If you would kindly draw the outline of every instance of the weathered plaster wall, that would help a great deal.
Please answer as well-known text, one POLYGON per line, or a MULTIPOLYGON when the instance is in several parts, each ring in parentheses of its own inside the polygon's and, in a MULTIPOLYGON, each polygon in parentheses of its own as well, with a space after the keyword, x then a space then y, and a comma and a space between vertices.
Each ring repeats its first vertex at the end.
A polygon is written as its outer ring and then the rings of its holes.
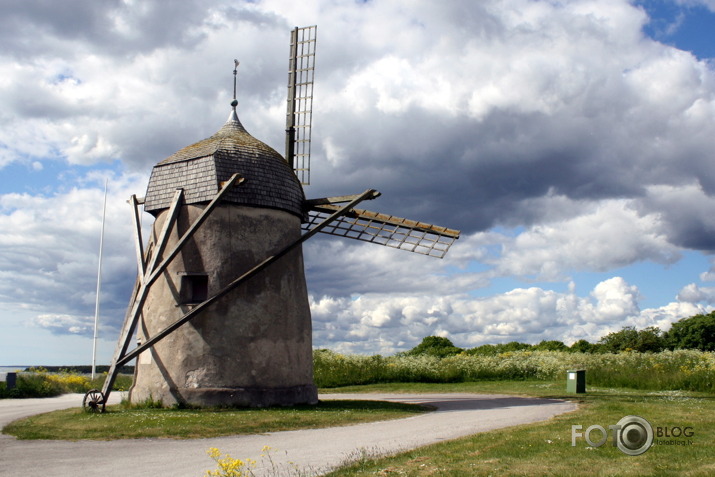
MULTIPOLYGON (((298 247, 275 263, 235 289, 138 357, 135 383, 129 399, 136 404, 149 399, 160 400, 166 405, 185 403, 197 405, 242 405, 259 406, 317 402, 317 393, 313 383, 311 322, 301 248, 298 247)), ((219 205, 162 275, 152 286, 144 306, 139 328, 139 341, 152 336, 190 310, 193 305, 180 304, 182 275, 207 273, 209 297, 246 271, 300 237, 300 218, 284 211, 235 205, 219 205)), ((177 227, 173 228, 167 250, 171 248, 201 212, 204 205, 188 205, 181 208, 177 227)), ((166 216, 166 210, 156 218, 150 243, 155 242, 166 216)))

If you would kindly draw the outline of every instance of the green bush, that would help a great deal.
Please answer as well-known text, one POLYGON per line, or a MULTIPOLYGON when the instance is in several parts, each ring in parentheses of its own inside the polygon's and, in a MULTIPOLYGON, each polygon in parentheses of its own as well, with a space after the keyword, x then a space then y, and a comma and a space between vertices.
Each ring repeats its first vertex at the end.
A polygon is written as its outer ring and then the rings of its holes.
POLYGON ((685 318, 673 323, 672 327, 666 334, 666 339, 670 348, 679 349, 697 349, 703 351, 715 351, 715 311, 707 315, 696 315, 689 318, 685 318))
POLYGON ((12 389, 3 389, 3 393, 0 397, 15 398, 46 397, 50 397, 59 395, 63 393, 61 387, 58 383, 48 380, 46 373, 39 373, 34 372, 30 373, 18 373, 16 382, 16 386, 12 389))
MULTIPOLYGON (((45 368, 31 368, 26 372, 17 373, 16 387, 8 390, 4 382, 0 388, 0 398, 26 398, 51 397, 69 393, 84 393, 92 389, 102 389, 106 374, 99 376, 92 381, 88 376, 71 372, 49 373, 45 368)), ((127 390, 131 385, 133 377, 119 374, 115 381, 113 390, 127 390)))
POLYGON ((573 343, 569 349, 569 351, 573 352, 588 353, 597 353, 603 351, 603 346, 598 344, 592 344, 586 340, 582 339, 573 343))
POLYGON ((568 351, 569 349, 562 341, 552 340, 544 340, 539 343, 532 348, 533 350, 544 351, 568 351))
POLYGON ((633 327, 624 327, 622 330, 608 334, 599 341, 599 345, 607 352, 615 353, 625 351, 650 352, 658 352, 667 348, 667 343, 663 333, 658 327, 648 327, 642 330, 637 330, 633 327))
POLYGON ((435 336, 429 336, 424 338, 420 344, 406 352, 404 354, 408 356, 420 356, 424 355, 442 357, 450 356, 458 354, 464 351, 464 350, 455 346, 448 338, 435 336))
POLYGON ((470 355, 474 355, 491 356, 499 354, 498 345, 489 344, 485 344, 477 347, 466 350, 465 353, 470 355))
POLYGON ((472 355, 487 355, 492 356, 509 352, 530 350, 534 348, 534 346, 530 344, 513 341, 508 343, 496 344, 497 345, 487 344, 466 350, 465 353, 472 355))

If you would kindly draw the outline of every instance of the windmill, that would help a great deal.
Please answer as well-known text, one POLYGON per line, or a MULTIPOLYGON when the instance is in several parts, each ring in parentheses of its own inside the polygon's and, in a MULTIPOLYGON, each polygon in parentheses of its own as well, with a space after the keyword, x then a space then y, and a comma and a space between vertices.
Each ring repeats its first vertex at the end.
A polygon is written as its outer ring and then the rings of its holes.
POLYGON ((313 383, 311 320, 303 266, 302 243, 321 232, 442 258, 459 235, 459 231, 357 208, 358 203, 379 197, 380 193, 372 189, 353 195, 306 199, 301 186, 310 184, 310 152, 315 51, 317 26, 293 29, 290 48, 285 157, 247 133, 236 115, 236 60, 234 71, 234 97, 228 121, 211 137, 184 148, 155 165, 144 198, 131 197, 138 275, 103 390, 92 390, 85 394, 83 405, 88 410, 103 411, 120 367, 137 358, 134 383, 130 393, 131 402, 160 401, 165 404, 270 406, 317 402, 317 391, 313 383), (141 204, 155 219, 146 250, 139 221, 141 204), (130 352, 129 347, 135 332, 138 343, 130 352))

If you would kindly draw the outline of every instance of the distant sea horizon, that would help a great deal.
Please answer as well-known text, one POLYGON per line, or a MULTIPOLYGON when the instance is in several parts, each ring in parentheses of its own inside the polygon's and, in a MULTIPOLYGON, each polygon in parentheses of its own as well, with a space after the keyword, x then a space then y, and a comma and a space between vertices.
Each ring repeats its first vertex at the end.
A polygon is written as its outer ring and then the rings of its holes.
MULTIPOLYGON (((4 366, 0 366, 0 380, 4 380, 5 375, 10 372, 14 372, 23 371, 29 368, 35 367, 38 368, 42 367, 47 368, 51 366, 47 365, 12 365, 6 366, 2 365, 4 366)), ((87 365, 90 366, 92 365, 87 365)))
MULTIPOLYGON (((4 381, 7 373, 12 372, 20 372, 32 367, 41 368, 45 368, 52 372, 59 372, 65 369, 76 368, 81 369, 80 373, 90 374, 91 364, 86 365, 67 365, 63 366, 47 365, 4 365, 0 366, 0 381, 4 381)), ((125 365, 120 369, 120 373, 131 374, 134 372, 134 365, 125 365)), ((109 365, 103 364, 97 364, 96 367, 97 372, 102 373, 107 372, 109 368, 109 365)))
POLYGON ((22 365, 19 365, 15 366, 0 366, 0 382, 5 382, 7 373, 13 373, 11 372, 21 371, 29 367, 29 366, 22 365))
POLYGON ((4 373, 11 372, 20 371, 30 367, 32 367, 32 365, 11 365, 9 366, 0 366, 0 373, 4 373))

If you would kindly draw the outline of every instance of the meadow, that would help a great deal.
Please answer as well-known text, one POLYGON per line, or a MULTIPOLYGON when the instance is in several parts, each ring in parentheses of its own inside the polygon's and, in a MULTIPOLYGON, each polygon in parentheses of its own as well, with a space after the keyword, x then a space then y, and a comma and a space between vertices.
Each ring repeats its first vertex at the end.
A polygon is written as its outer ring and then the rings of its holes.
MULTIPOLYGON (((403 355, 388 356, 345 355, 327 350, 315 350, 314 355, 315 385, 325 389, 348 386, 387 383, 456 383, 507 380, 511 381, 536 380, 551 381, 565 379, 567 370, 585 369, 587 386, 620 387, 645 390, 715 392, 715 353, 695 350, 668 350, 655 353, 626 352, 614 353, 580 353, 576 352, 519 350, 490 355, 479 355, 464 353, 443 357, 428 355, 403 355)), ((0 382, 0 397, 47 397, 67 393, 82 393, 94 388, 101 388, 106 375, 100 375, 93 381, 86 375, 73 372, 51 373, 41 367, 18 375, 17 388, 8 391, 0 382)), ((127 390, 131 385, 132 376, 119 374, 114 390, 127 390)))
POLYGON ((368 356, 354 355, 343 355, 327 350, 317 350, 314 355, 316 385, 320 388, 332 388, 346 386, 385 383, 452 383, 503 380, 538 380, 549 381, 565 379, 567 370, 585 369, 587 386, 612 387, 622 387, 647 390, 715 392, 715 353, 692 350, 677 350, 654 353, 625 352, 617 353, 579 353, 559 351, 535 351, 527 350, 502 353, 494 355, 474 355, 465 353, 444 357, 425 355, 368 356))

